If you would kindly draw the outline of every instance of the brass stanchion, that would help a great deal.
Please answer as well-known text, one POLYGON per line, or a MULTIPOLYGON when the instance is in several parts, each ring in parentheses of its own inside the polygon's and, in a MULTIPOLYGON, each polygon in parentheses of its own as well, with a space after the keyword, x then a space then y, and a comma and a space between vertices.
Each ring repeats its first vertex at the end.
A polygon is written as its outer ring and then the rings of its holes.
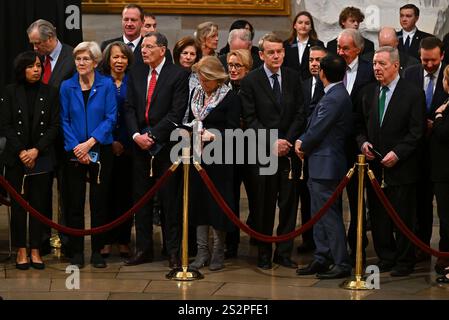
POLYGON ((358 155, 358 160, 357 164, 358 168, 358 203, 357 226, 357 235, 356 256, 355 279, 351 280, 345 280, 340 286, 345 289, 356 290, 366 290, 371 289, 367 287, 366 282, 362 274, 363 270, 362 261, 362 248, 363 216, 363 203, 364 181, 364 170, 367 165, 365 161, 365 155, 361 154, 363 155, 358 155))
POLYGON ((186 148, 182 148, 182 157, 184 178, 183 179, 183 221, 182 244, 182 267, 173 269, 166 275, 166 279, 185 281, 199 280, 205 277, 197 270, 189 268, 188 253, 188 212, 189 198, 188 200, 189 192, 189 181, 190 159, 190 147, 186 148))

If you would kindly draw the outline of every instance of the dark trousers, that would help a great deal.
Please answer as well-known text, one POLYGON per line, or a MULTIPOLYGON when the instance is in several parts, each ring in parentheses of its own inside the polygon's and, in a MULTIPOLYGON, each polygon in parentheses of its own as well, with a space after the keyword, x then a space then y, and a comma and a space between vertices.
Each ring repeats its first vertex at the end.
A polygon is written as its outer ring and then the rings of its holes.
MULTIPOLYGON (((314 259, 322 264, 326 264, 333 263, 346 269, 350 269, 349 258, 346 246, 346 237, 345 228, 343 223, 341 197, 340 195, 333 204, 320 220, 315 224, 313 232, 316 247, 314 255, 314 259)), ((314 216, 324 205, 332 195, 340 182, 336 180, 325 180, 309 178, 308 184, 311 197, 311 205, 314 216)))
MULTIPOLYGON (((300 201, 301 223, 303 225, 308 222, 311 218, 311 198, 308 186, 308 170, 307 159, 305 159, 303 163, 304 168, 303 169, 303 174, 304 176, 302 180, 298 179, 297 181, 297 185, 299 196, 300 201)), ((303 243, 309 246, 314 246, 313 233, 313 227, 307 231, 302 234, 303 243)))
MULTIPOLYGON (((430 245, 431 235, 432 237, 433 221, 433 204, 434 188, 433 183, 429 180, 430 172, 428 175, 417 183, 417 194, 416 196, 417 200, 416 215, 417 213, 416 230, 416 234, 418 238, 428 245, 430 245)), ((430 169, 430 163, 429 166, 430 169)))
MULTIPOLYGON (((169 178, 159 191, 158 196, 161 204, 163 217, 161 216, 164 241, 166 242, 167 253, 178 253, 180 246, 180 242, 181 226, 182 220, 180 220, 181 214, 179 207, 180 202, 179 197, 180 183, 179 172, 176 172, 173 176, 169 178)), ((133 194, 134 202, 137 202, 154 184, 157 179, 162 176, 171 165, 170 156, 170 145, 166 145, 154 158, 151 163, 151 156, 145 151, 140 150, 137 145, 134 146, 133 175, 134 183, 133 194), (150 167, 153 172, 153 177, 150 177, 150 167)), ((152 236, 153 230, 153 201, 150 199, 144 207, 135 214, 136 242, 136 247, 137 251, 143 251, 150 255, 153 255, 153 240, 152 236)), ((182 170, 181 167, 177 170, 182 170)))
MULTIPOLYGON (((256 230, 267 235, 272 235, 273 231, 277 204, 279 208, 279 222, 276 233, 278 235, 282 235, 293 231, 296 225, 298 202, 296 182, 299 178, 298 174, 299 170, 299 159, 295 156, 291 156, 293 178, 289 180, 289 173, 291 168, 287 157, 282 157, 278 158, 278 171, 273 175, 257 175, 257 198, 255 224, 256 230)), ((281 243, 277 243, 275 254, 284 257, 290 257, 293 246, 293 240, 289 240, 281 243)), ((272 252, 272 244, 259 242, 259 254, 267 255, 271 258, 272 252)))
MULTIPOLYGON (((23 165, 7 167, 6 174, 6 178, 18 193, 20 193, 23 185, 25 192, 23 196, 33 208, 46 216, 51 216, 51 212, 47 211, 49 207, 48 200, 52 192, 53 173, 47 173, 28 176, 23 180, 24 174, 23 165)), ((40 248, 44 225, 30 214, 29 217, 29 227, 27 232, 27 213, 14 199, 11 204, 11 229, 12 245, 19 248, 27 247, 27 233, 29 233, 29 242, 31 250, 40 248)))
MULTIPOLYGON (((246 221, 247 225, 251 227, 253 223, 255 211, 255 197, 256 199, 255 190, 255 186, 256 182, 251 174, 251 167, 255 165, 239 164, 234 165, 234 196, 236 203, 235 210, 235 214, 240 218, 240 209, 241 187, 242 182, 246 191, 248 202, 248 209, 249 213, 246 221)), ((226 248, 232 250, 237 250, 240 239, 240 229, 237 228, 235 231, 229 232, 226 233, 226 248)))
MULTIPOLYGON (((66 196, 66 206, 65 210, 67 221, 67 226, 75 228, 84 228, 86 181, 90 182, 89 202, 91 215, 91 227, 97 227, 105 224, 107 220, 107 199, 108 188, 110 181, 112 165, 112 151, 110 145, 100 146, 100 155, 101 169, 99 174, 99 167, 98 163, 92 163, 85 165, 75 161, 69 161, 66 169, 67 175, 63 181, 67 183, 66 190, 70 191, 66 196), (100 182, 96 181, 99 176, 100 182)), ((69 241, 73 254, 82 254, 84 250, 84 237, 70 236, 69 241)), ((105 235, 103 233, 91 235, 91 248, 92 252, 99 252, 104 245, 105 235)))
MULTIPOLYGON (((437 208, 439 219, 440 226, 439 231, 440 234, 439 249, 441 251, 449 252, 449 183, 441 183, 439 182, 434 184, 434 188, 437 204, 437 208)), ((444 258, 448 261, 447 265, 449 265, 449 258, 444 258)))
MULTIPOLYGON (((373 243, 376 253, 380 260, 392 264, 405 268, 414 268, 415 260, 414 248, 411 242, 396 227, 372 189, 368 188, 368 197, 370 204, 373 243)), ((416 184, 408 184, 397 186, 387 186, 383 190, 402 220, 410 230, 414 231, 416 219, 416 184)))
MULTIPOLYGON (((108 197, 107 221, 110 222, 118 218, 131 208, 133 204, 132 193, 132 158, 131 154, 126 152, 118 156, 113 156, 113 163, 111 175, 111 182, 109 186, 108 197)), ((106 243, 109 244, 117 243, 123 245, 129 244, 131 236, 131 231, 133 220, 132 216, 128 220, 108 232, 106 236, 106 243)))

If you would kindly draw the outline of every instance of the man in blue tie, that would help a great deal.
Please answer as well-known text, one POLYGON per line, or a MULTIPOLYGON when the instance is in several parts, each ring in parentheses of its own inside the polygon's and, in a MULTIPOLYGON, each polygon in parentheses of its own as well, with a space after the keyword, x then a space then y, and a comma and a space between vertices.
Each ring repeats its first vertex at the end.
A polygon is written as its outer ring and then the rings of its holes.
POLYGON ((412 4, 406 4, 400 8, 400 22, 402 29, 396 33, 399 39, 398 50, 405 52, 414 57, 419 59, 419 45, 421 40, 427 37, 433 36, 433 35, 422 31, 417 29, 416 24, 419 18, 420 12, 419 8, 412 4))
MULTIPOLYGON (((435 37, 427 37, 421 41, 420 48, 420 56, 421 64, 415 65, 408 68, 404 71, 404 78, 413 83, 424 91, 426 99, 426 111, 427 131, 422 146, 423 151, 420 163, 420 168, 421 178, 418 184, 417 223, 417 228, 416 233, 421 240, 429 246, 432 234, 433 216, 433 189, 430 177, 430 160, 429 156, 430 152, 429 146, 433 123, 435 110, 448 98, 448 94, 443 90, 443 71, 446 65, 443 62, 444 54, 442 41, 435 37)), ((430 255, 424 255, 422 251, 417 250, 417 261, 430 259, 430 255)))

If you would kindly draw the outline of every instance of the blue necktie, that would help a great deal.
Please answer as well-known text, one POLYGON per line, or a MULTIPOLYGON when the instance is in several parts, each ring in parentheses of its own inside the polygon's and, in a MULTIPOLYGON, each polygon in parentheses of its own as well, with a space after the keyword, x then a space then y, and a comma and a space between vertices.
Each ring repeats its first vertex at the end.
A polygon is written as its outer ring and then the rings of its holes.
POLYGON ((410 35, 408 35, 404 44, 405 51, 408 52, 410 48, 410 35))
POLYGON ((273 80, 273 91, 275 98, 276 102, 280 105, 281 105, 281 92, 280 85, 278 79, 278 74, 272 74, 271 77, 273 80))
POLYGON ((433 95, 433 91, 434 83, 433 81, 434 75, 429 73, 428 75, 427 73, 427 77, 429 77, 429 82, 426 89, 425 93, 426 99, 426 108, 428 113, 430 112, 433 95))

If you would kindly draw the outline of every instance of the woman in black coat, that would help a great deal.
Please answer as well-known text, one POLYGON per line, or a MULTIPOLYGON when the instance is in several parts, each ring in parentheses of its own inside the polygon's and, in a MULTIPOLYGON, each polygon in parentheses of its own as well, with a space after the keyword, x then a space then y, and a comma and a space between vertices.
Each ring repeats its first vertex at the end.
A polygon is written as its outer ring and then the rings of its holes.
MULTIPOLYGON (((449 99, 435 111, 435 118, 430 142, 431 164, 431 178, 434 183, 434 188, 437 204, 437 210, 440 222, 440 232, 439 251, 449 251, 449 168, 448 164, 449 156, 449 99)), ((437 273, 447 275, 437 278, 437 282, 445 283, 449 283, 449 258, 438 258, 436 262, 435 269, 437 273)), ((445 91, 449 93, 449 65, 444 70, 443 86, 445 91)))
MULTIPOLYGON (((213 182, 230 207, 235 211, 234 186, 234 170, 232 164, 225 164, 225 150, 224 145, 231 141, 225 141, 224 130, 240 128, 240 100, 236 93, 225 82, 228 77, 219 59, 212 56, 206 56, 193 66, 193 71, 197 73, 200 85, 196 86, 191 93, 189 108, 189 120, 193 125, 193 129, 203 142, 197 145, 195 139, 196 134, 194 134, 194 152, 198 151, 200 144, 205 146, 214 139, 216 135, 221 135, 223 147, 222 151, 221 164, 217 163, 207 164, 207 152, 202 154, 200 161, 213 182)), ((218 270, 224 268, 224 249, 225 233, 236 229, 212 197, 207 189, 196 173, 193 173, 191 183, 191 204, 190 211, 192 219, 197 228, 197 257, 190 267, 198 269, 210 262, 209 270, 218 270), (213 243, 212 253, 209 252, 208 238, 210 225, 212 227, 213 243)), ((194 158, 199 154, 194 153, 194 158)))
POLYGON ((293 21, 290 37, 284 42, 285 54, 284 62, 283 66, 292 68, 300 72, 302 80, 312 77, 309 70, 309 58, 310 48, 314 46, 319 46, 324 48, 324 43, 318 39, 314 24, 313 19, 310 13, 306 11, 300 11, 295 17, 293 21))
MULTIPOLYGON (((54 146, 59 127, 59 102, 57 90, 41 82, 42 68, 42 61, 34 51, 28 51, 18 55, 14 63, 16 82, 7 86, 1 100, 0 113, 0 126, 3 130, 7 140, 5 152, 6 178, 17 191, 21 193, 30 205, 42 213, 47 215, 51 207, 47 200, 51 198, 53 171, 55 160, 54 146)), ((29 229, 27 231, 27 213, 16 201, 12 201, 11 233, 13 246, 18 248, 16 263, 16 269, 25 270, 31 266, 36 269, 44 269, 45 266, 40 256, 39 249, 41 242, 43 226, 36 218, 30 216, 29 229), (26 239, 29 231, 30 261, 28 259, 26 239)))

